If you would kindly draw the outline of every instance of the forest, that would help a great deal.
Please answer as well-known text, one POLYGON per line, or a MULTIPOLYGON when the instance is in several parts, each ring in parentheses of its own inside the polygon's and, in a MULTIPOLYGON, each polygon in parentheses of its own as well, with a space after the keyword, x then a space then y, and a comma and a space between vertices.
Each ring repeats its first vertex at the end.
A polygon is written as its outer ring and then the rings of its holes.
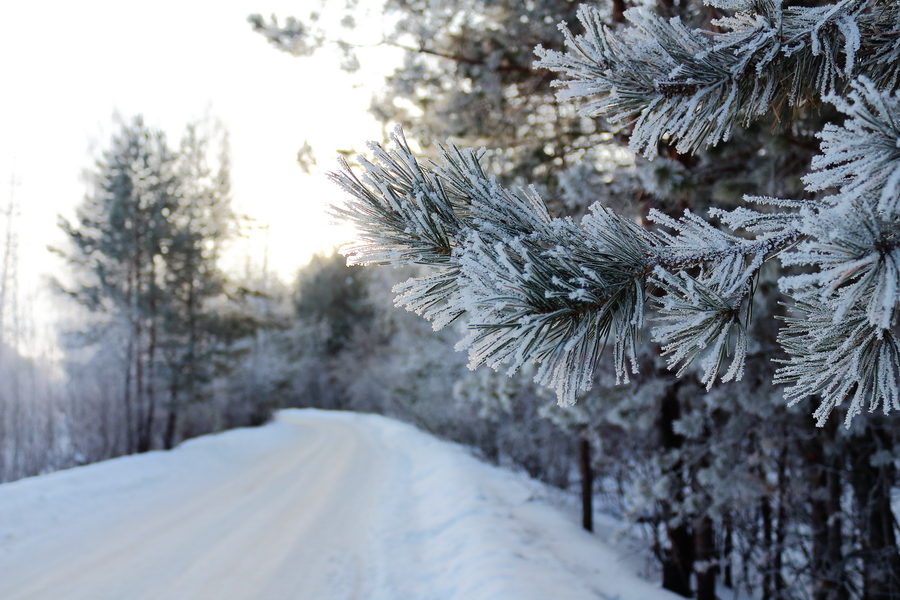
MULTIPOLYGON (((568 0, 384 1, 391 25, 380 43, 402 51, 404 59, 372 101, 371 111, 384 125, 385 139, 345 154, 329 176, 346 194, 334 215, 357 225, 357 239, 333 254, 318 254, 289 282, 221 270, 220 251, 244 224, 231 207, 228 132, 211 121, 190 123, 176 144, 137 117, 123 122, 93 167, 89 189, 75 221, 60 221, 69 244, 53 249, 71 265, 73 280, 53 283, 83 319, 65 335, 62 368, 21 352, 24 330, 15 294, 14 205, 8 207, 0 297, 0 482, 131 453, 172 448, 184 439, 223 429, 264 423, 277 408, 308 407, 384 414, 470 447, 483 458, 581 496, 588 531, 596 508, 645 540, 663 588, 685 597, 837 600, 900 598, 900 552, 893 496, 898 487, 900 385, 898 227, 900 175, 900 6, 884 0, 778 2, 772 0, 614 0, 583 5, 568 0)), ((350 1, 338 14, 250 15, 249 26, 279 50, 303 58, 337 49, 347 70, 359 69, 359 7, 350 1)), ((298 168, 314 169, 326 160, 299 139, 298 168)))

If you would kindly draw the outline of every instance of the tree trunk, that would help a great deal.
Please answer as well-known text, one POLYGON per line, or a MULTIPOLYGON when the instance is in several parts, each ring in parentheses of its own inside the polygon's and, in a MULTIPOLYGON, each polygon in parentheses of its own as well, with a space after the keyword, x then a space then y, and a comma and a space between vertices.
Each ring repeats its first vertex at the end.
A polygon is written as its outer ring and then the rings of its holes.
POLYGON ((693 597, 691 585, 691 575, 694 563, 693 556, 694 549, 693 542, 689 527, 685 522, 675 526, 667 526, 667 535, 669 540, 670 548, 663 561, 663 588, 685 597, 693 597))
POLYGON ((612 13, 611 18, 614 23, 625 23, 626 21, 624 14, 627 8, 626 1, 624 0, 612 0, 612 13))
POLYGON ((167 450, 173 449, 174 445, 177 428, 178 406, 179 384, 177 374, 173 374, 170 381, 168 411, 166 427, 164 438, 164 448, 167 450))
POLYGON ((786 465, 787 461, 786 448, 782 447, 778 460, 778 497, 775 533, 775 541, 773 549, 773 584, 775 597, 781 599, 785 597, 786 584, 783 575, 783 553, 785 544, 787 512, 786 507, 787 484, 786 479, 786 465))
POLYGON ((143 446, 143 439, 142 430, 144 411, 144 382, 143 373, 144 359, 141 348, 141 342, 143 335, 142 326, 138 316, 135 326, 136 351, 134 355, 135 365, 135 403, 136 421, 135 426, 137 442, 136 452, 146 452, 143 446))
POLYGON ((716 591, 716 578, 718 571, 716 562, 715 531, 712 520, 709 516, 703 516, 695 520, 694 527, 694 539, 696 560, 698 564, 695 564, 696 600, 717 600, 716 591))
POLYGON ((135 419, 132 394, 132 365, 134 361, 132 354, 131 341, 129 344, 124 385, 125 429, 126 440, 125 438, 126 453, 130 454, 134 453, 137 447, 136 438, 133 425, 135 419))
POLYGON ((173 404, 169 409, 168 413, 166 430, 164 440, 164 446, 166 450, 171 450, 174 446, 175 435, 177 427, 177 410, 173 404))
POLYGON ((762 600, 772 600, 772 576, 773 572, 772 561, 772 552, 773 548, 772 537, 772 519, 770 499, 768 496, 763 496, 760 500, 760 515, 762 523, 762 540, 761 544, 763 551, 760 567, 761 572, 762 600))
POLYGON ((142 428, 140 443, 139 452, 147 452, 152 448, 153 436, 153 427, 155 419, 156 399, 155 386, 154 388, 157 336, 157 331, 155 314, 156 312, 156 301, 151 302, 151 311, 149 328, 148 363, 148 367, 149 371, 147 379, 147 396, 148 406, 142 428))
MULTIPOLYGON (((136 447, 136 443, 133 426, 134 422, 134 412, 132 398, 132 366, 134 363, 135 347, 137 342, 135 335, 135 329, 132 328, 129 335, 126 352, 126 357, 124 385, 124 400, 125 418, 126 451, 129 455, 134 452, 136 447)), ((130 305, 134 282, 133 274, 130 274, 126 298, 130 305)))
POLYGON ((593 472, 591 462, 591 448, 585 432, 580 438, 579 447, 579 467, 581 478, 582 520, 582 525, 585 530, 593 532, 593 512, 592 503, 593 481, 593 472))
POLYGON ((849 588, 845 583, 844 558, 842 552, 842 548, 844 537, 843 530, 842 507, 841 503, 844 485, 842 479, 842 455, 835 454, 829 458, 827 479, 828 491, 827 511, 828 517, 828 532, 826 562, 828 576, 832 583, 833 593, 825 600, 850 600, 849 588))
POLYGON ((822 429, 817 429, 807 446, 805 461, 812 466, 812 493, 810 497, 810 523, 812 531, 810 568, 813 600, 849 600, 848 589, 841 583, 844 579, 842 548, 843 537, 841 511, 841 498, 842 486, 839 453, 833 450, 837 425, 837 419, 830 419, 822 429))
POLYGON ((851 456, 850 478, 855 497, 862 544, 863 584, 862 600, 900 600, 900 560, 895 534, 895 519, 891 509, 891 490, 896 480, 896 470, 892 460, 873 466, 870 459, 880 450, 890 450, 893 445, 892 437, 884 427, 872 418, 860 438, 851 439, 848 450, 851 456))
MULTIPOLYGON (((672 505, 663 502, 663 515, 666 521, 666 528, 669 545, 668 550, 662 554, 663 588, 686 597, 692 597, 691 578, 694 561, 694 542, 688 523, 683 518, 674 523, 672 505)), ((661 445, 665 452, 677 451, 683 444, 684 438, 674 431, 674 423, 681 417, 681 408, 677 393, 682 382, 676 381, 668 388, 661 401, 660 417, 658 421, 661 445)), ((669 473, 673 481, 673 503, 681 503, 684 499, 684 482, 682 461, 678 460, 672 466, 669 473)))
POLYGON ((726 511, 723 520, 723 528, 724 532, 722 553, 723 573, 723 585, 731 589, 734 588, 732 562, 732 555, 734 550, 733 543, 733 518, 730 511, 726 511))

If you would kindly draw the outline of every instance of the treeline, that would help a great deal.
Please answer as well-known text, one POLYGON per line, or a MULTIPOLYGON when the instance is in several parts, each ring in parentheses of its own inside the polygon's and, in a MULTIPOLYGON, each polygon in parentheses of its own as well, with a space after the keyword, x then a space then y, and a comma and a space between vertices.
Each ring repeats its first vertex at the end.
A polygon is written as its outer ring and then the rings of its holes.
POLYGON ((179 436, 179 419, 187 407, 200 402, 211 393, 215 376, 232 371, 241 352, 238 341, 251 335, 257 324, 249 311, 243 309, 238 289, 220 270, 218 260, 224 242, 235 233, 236 218, 231 209, 227 136, 206 124, 189 124, 176 150, 171 148, 163 132, 151 130, 138 117, 111 140, 111 145, 98 162, 89 193, 78 210, 76 222, 60 221, 72 247, 60 250, 72 266, 76 281, 59 286, 75 301, 87 309, 95 321, 90 331, 80 332, 85 344, 111 343, 120 363, 124 446, 127 452, 151 450, 161 435, 162 447, 171 448, 179 436), (165 426, 158 430, 160 416, 165 426))
POLYGON ((35 321, 15 293, 16 236, 12 205, 6 221, 7 236, 0 308, 3 346, 0 364, 0 482, 51 470, 136 452, 172 447, 182 439, 235 426, 260 424, 270 417, 273 402, 253 386, 253 368, 246 363, 267 326, 263 282, 237 281, 220 270, 219 259, 224 244, 238 233, 240 220, 231 209, 227 132, 209 119, 190 124, 177 144, 170 144, 164 133, 148 127, 140 117, 122 124, 91 171, 87 192, 74 221, 59 219, 68 243, 55 250, 68 264, 68 276, 53 283, 62 308, 71 317, 60 325, 63 357, 51 360, 27 349, 22 342, 22 324, 35 321))

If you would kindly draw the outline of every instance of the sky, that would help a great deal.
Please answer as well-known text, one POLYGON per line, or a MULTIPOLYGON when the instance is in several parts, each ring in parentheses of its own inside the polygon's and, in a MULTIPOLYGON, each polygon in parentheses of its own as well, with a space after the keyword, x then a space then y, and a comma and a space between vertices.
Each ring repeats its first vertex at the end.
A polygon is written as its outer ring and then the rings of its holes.
MULTIPOLYGON (((3 81, 0 97, 0 209, 4 212, 12 196, 19 209, 14 221, 18 232, 19 288, 26 303, 51 275, 65 277, 65 263, 45 248, 65 243, 57 225, 58 215, 72 218, 87 189, 83 178, 116 129, 114 114, 127 121, 139 113, 149 125, 164 129, 175 143, 188 122, 208 114, 224 122, 230 133, 235 208, 256 220, 258 231, 232 249, 225 265, 237 270, 261 266, 268 238, 268 266, 286 281, 313 253, 344 243, 351 234, 346 228, 332 227, 324 209, 342 193, 320 173, 305 175, 296 164, 296 153, 306 140, 315 148, 323 172, 336 167, 337 149, 363 148, 366 140, 381 138, 381 128, 366 112, 370 99, 395 56, 370 50, 362 72, 351 76, 340 70, 335 56, 296 58, 272 48, 246 21, 250 13, 304 16, 319 3, 309 0, 103 2, 86 0, 78 2, 6 2, 0 8, 0 71, 3 81)), ((5 234, 5 220, 0 216, 0 234, 5 234)))

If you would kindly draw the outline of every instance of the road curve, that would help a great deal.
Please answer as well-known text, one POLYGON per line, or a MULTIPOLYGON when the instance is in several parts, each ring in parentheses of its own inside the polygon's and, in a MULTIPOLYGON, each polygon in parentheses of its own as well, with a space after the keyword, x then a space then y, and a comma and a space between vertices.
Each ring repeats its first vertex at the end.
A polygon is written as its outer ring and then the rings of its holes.
POLYGON ((637 577, 621 564, 620 554, 577 526, 577 515, 567 515, 548 503, 548 489, 522 476, 478 462, 462 448, 438 440, 404 424, 374 415, 291 410, 280 412, 275 423, 191 440, 172 451, 125 457, 0 486, 0 600, 526 600, 567 599, 669 600, 676 597, 637 577))
POLYGON ((101 518, 92 515, 93 526, 79 535, 68 532, 64 523, 55 530, 58 542, 30 549, 38 556, 26 552, 4 556, 0 572, 0 597, 6 600, 63 599, 107 600, 136 599, 311 599, 364 597, 363 588, 379 575, 375 558, 383 554, 371 525, 386 526, 376 504, 387 492, 403 494, 403 490, 386 490, 395 466, 389 462, 404 458, 393 454, 352 423, 325 420, 305 424, 299 418, 285 417, 295 430, 291 440, 271 448, 246 468, 232 472, 199 492, 176 485, 150 506, 136 498, 136 507, 101 518))

